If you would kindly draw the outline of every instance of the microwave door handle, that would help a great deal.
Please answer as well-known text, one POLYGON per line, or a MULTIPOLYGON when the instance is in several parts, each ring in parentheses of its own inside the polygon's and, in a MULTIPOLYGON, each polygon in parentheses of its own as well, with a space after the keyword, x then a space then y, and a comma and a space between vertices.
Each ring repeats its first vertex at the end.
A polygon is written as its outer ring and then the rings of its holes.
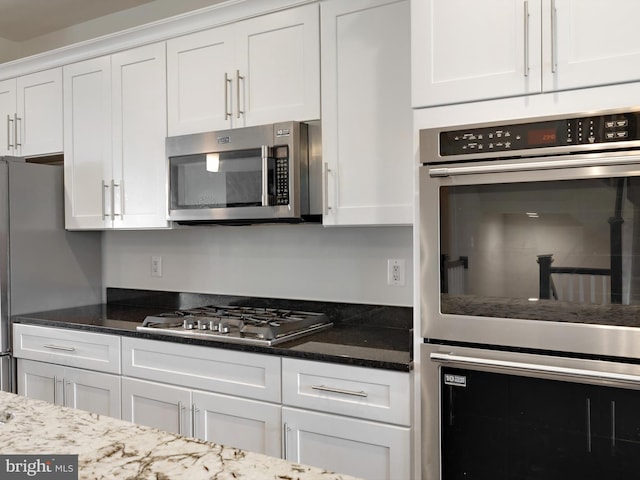
POLYGON ((268 170, 269 148, 267 145, 262 145, 261 149, 262 163, 262 206, 269 206, 268 189, 268 170))

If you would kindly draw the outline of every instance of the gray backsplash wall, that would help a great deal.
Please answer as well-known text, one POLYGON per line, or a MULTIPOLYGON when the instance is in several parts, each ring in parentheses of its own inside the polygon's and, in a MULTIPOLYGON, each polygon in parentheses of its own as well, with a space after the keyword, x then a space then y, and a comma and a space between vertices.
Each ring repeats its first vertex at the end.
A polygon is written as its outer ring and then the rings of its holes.
POLYGON ((317 225, 258 225, 237 227, 227 226, 182 228, 168 231, 106 231, 103 241, 104 279, 105 287, 195 292, 404 306, 413 306, 412 241, 412 227, 350 227, 328 228, 317 225), (405 259, 406 270, 404 286, 387 286, 387 259, 405 259), (151 276, 151 256, 162 256, 162 277, 151 276))

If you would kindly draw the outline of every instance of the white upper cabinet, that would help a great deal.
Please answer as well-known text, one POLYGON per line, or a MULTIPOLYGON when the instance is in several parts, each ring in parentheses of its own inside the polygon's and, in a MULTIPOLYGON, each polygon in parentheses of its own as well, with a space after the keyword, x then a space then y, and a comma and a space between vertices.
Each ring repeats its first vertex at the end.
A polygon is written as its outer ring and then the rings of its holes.
POLYGON ((304 121, 320 118, 320 66, 318 5, 308 5, 257 17, 232 24, 172 39, 167 42, 168 132, 169 136, 294 120, 304 121))
POLYGON ((232 119, 231 90, 234 86, 233 81, 235 76, 232 32, 233 28, 228 26, 200 32, 167 41, 168 125, 169 135, 178 135, 203 131, 228 128, 232 119))
POLYGON ((640 45, 634 38, 635 20, 640 14, 640 2, 629 0, 614 0, 607 2, 596 0, 484 0, 480 3, 461 0, 413 0, 412 4, 413 68, 412 100, 414 108, 581 88, 640 80, 640 45))
POLYGON ((322 55, 322 153, 324 165, 324 225, 388 225, 411 224, 413 212, 413 169, 411 90, 410 83, 410 6, 408 0, 330 0, 321 3, 322 55))
POLYGON ((165 43, 163 42, 121 52, 112 56, 113 162, 113 184, 112 189, 114 228, 151 228, 168 226, 167 175, 165 144, 167 132, 166 67, 165 43))
POLYGON ((69 229, 97 229, 106 228, 111 225, 111 220, 106 214, 109 197, 106 189, 112 177, 111 89, 111 60, 109 56, 69 65, 64 67, 64 141, 65 159, 64 163, 65 205, 65 226, 69 229))
POLYGON ((9 155, 14 154, 15 146, 15 123, 17 96, 16 93, 16 79, 11 79, 0 82, 0 156, 9 155))
POLYGON ((67 229, 156 228, 167 228, 166 160, 165 156, 166 112, 165 43, 157 43, 129 50, 109 56, 85 61, 64 67, 64 89, 66 224, 67 229))
POLYGON ((62 104, 62 68, 56 68, 0 82, 0 155, 29 156, 35 156, 63 152, 62 104))

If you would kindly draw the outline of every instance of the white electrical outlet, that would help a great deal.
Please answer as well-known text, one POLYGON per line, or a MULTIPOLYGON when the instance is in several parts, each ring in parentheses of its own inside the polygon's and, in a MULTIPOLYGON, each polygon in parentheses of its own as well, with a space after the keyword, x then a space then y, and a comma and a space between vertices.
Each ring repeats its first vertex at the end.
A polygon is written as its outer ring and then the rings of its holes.
POLYGON ((387 264, 387 284, 394 286, 405 286, 405 259, 388 259, 387 264))
POLYGON ((162 277, 162 257, 160 256, 151 256, 151 276, 156 277, 162 277))

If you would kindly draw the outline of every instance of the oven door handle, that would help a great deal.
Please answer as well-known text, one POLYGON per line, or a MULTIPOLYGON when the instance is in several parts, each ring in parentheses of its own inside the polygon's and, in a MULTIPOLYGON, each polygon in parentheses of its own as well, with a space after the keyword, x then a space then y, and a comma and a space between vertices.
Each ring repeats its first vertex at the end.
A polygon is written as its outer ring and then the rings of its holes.
POLYGON ((473 357, 462 356, 449 353, 440 353, 436 352, 430 354, 431 360, 435 362, 468 366, 490 367, 501 369, 540 374, 545 374, 551 376, 571 377, 582 379, 587 379, 620 383, 629 383, 637 385, 640 380, 640 376, 610 372, 603 372, 591 370, 537 364, 521 362, 507 361, 473 357))
POLYGON ((627 164, 638 164, 638 156, 623 157, 619 156, 608 157, 600 156, 596 158, 591 157, 587 158, 559 159, 555 159, 547 161, 542 161, 518 163, 511 163, 492 165, 477 165, 453 167, 442 167, 430 168, 428 171, 430 177, 445 177, 463 175, 516 172, 570 168, 627 164))

